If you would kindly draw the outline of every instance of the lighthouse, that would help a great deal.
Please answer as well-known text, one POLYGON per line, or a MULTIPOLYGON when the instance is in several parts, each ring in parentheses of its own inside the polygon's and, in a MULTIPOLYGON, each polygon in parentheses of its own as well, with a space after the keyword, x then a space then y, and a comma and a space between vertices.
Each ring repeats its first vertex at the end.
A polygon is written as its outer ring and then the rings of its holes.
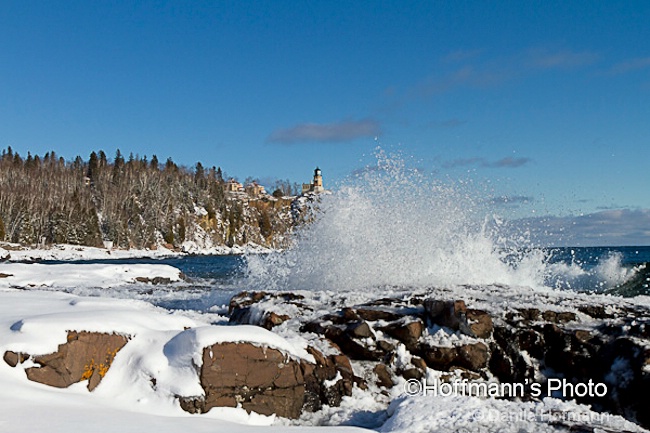
POLYGON ((314 171, 313 181, 308 184, 302 183, 302 194, 311 193, 319 193, 325 191, 323 186, 322 171, 318 166, 314 171))

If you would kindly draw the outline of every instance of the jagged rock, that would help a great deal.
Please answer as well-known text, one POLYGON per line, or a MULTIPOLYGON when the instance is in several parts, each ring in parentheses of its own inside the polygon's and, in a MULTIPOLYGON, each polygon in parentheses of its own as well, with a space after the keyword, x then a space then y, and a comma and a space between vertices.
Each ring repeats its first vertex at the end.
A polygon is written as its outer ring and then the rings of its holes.
POLYGON ((578 307, 579 311, 591 317, 596 319, 600 319, 613 318, 615 315, 607 313, 606 308, 600 305, 583 305, 578 307))
POLYGON ((339 406, 343 397, 352 395, 353 384, 363 385, 362 379, 354 376, 349 359, 344 355, 333 355, 325 356, 319 351, 312 347, 308 347, 307 350, 314 358, 316 362, 314 366, 303 362, 303 375, 305 379, 305 400, 304 409, 311 412, 319 410, 323 404, 330 406, 339 406), (340 375, 340 379, 328 386, 325 385, 326 381, 330 382, 338 376, 336 375, 340 375))
POLYGON ((480 310, 471 309, 467 309, 466 313, 466 317, 469 324, 469 328, 476 337, 481 338, 490 338, 493 331, 493 322, 490 316, 487 312, 480 310))
POLYGON ((142 283, 157 285, 168 285, 172 282, 170 278, 157 276, 152 278, 146 277, 137 277, 136 276, 135 281, 142 283))
POLYGON ((4 361, 10 366, 12 367, 16 367, 19 363, 23 363, 25 360, 29 358, 29 356, 21 353, 17 353, 12 351, 6 351, 3 357, 4 361))
POLYGON ((370 321, 376 321, 380 320, 389 321, 393 321, 399 319, 404 316, 394 312, 371 308, 357 308, 356 312, 363 320, 370 321))
POLYGON ((423 371, 418 368, 413 367, 411 368, 405 369, 401 374, 404 378, 408 380, 411 379, 421 379, 425 376, 424 375, 423 371))
POLYGON ((393 380, 390 372, 385 364, 379 363, 374 367, 373 371, 377 376, 377 385, 381 387, 391 388, 396 384, 393 380))
POLYGON ((346 331, 351 337, 356 338, 370 338, 374 336, 373 332, 367 322, 361 321, 362 322, 355 323, 348 325, 346 331))
POLYGON ((472 371, 479 371, 487 366, 489 358, 488 348, 483 342, 478 342, 476 343, 463 345, 458 348, 458 358, 456 362, 458 366, 464 367, 472 371))
POLYGON ((0 278, 5 278, 13 276, 13 274, 0 273, 0 278))
POLYGON ((206 412, 214 407, 235 407, 239 405, 249 412, 253 411, 265 415, 276 414, 283 417, 296 418, 300 416, 305 397, 305 384, 301 362, 291 358, 279 350, 272 348, 258 347, 248 343, 217 343, 203 349, 202 357, 203 361, 199 375, 201 385, 205 393, 204 397, 181 399, 181 408, 191 412, 206 412))
POLYGON ((297 301, 304 299, 304 296, 290 292, 272 293, 261 291, 243 291, 233 296, 230 300, 228 314, 231 315, 236 308, 243 308, 268 300, 275 300, 280 302, 287 303, 301 307, 306 307, 301 303, 297 301))
POLYGON ((558 313, 553 311, 546 311, 542 314, 542 318, 546 321, 554 323, 565 323, 576 320, 577 317, 575 313, 569 312, 562 312, 558 313))
POLYGON ((459 330, 463 333, 472 336, 474 335, 468 324, 466 315, 467 309, 465 302, 461 300, 447 301, 431 299, 424 300, 425 311, 431 323, 454 330, 459 330))
POLYGON ((290 316, 283 314, 278 314, 272 311, 262 312, 250 306, 244 307, 235 307, 230 316, 229 323, 234 324, 248 324, 262 327, 268 330, 272 329, 272 328, 281 324, 290 319, 290 316))
POLYGON ((437 370, 442 370, 444 371, 448 369, 456 359, 458 355, 457 348, 453 347, 428 346, 424 345, 420 347, 421 355, 428 367, 437 370))
POLYGON ((261 326, 269 330, 274 327, 280 325, 291 318, 287 315, 282 314, 282 315, 277 314, 271 311, 266 314, 265 315, 261 326))
POLYGON ((389 342, 385 340, 378 340, 376 343, 377 347, 381 350, 386 353, 390 353, 395 351, 395 346, 389 342))
POLYGON ((27 377, 31 380, 55 387, 64 388, 83 380, 89 380, 88 388, 91 392, 97 385, 108 371, 117 352, 128 342, 128 338, 122 335, 91 332, 79 332, 69 331, 67 338, 67 342, 58 346, 57 352, 45 355, 34 356, 33 361, 41 367, 26 368, 27 377))
POLYGON ((352 337, 350 334, 335 326, 331 326, 325 329, 324 336, 337 345, 343 353, 352 359, 359 360, 378 361, 386 354, 377 347, 372 348, 352 337))
POLYGON ((421 358, 416 356, 412 356, 411 360, 411 364, 424 372, 426 371, 427 365, 425 361, 421 358))
POLYGON ((379 328, 381 331, 398 340, 402 343, 411 351, 415 350, 424 328, 424 324, 420 319, 416 319, 407 323, 401 321, 392 323, 379 328))
POLYGON ((529 308, 525 309, 520 309, 518 310, 523 319, 527 321, 538 321, 540 318, 541 313, 539 309, 535 308, 529 308))

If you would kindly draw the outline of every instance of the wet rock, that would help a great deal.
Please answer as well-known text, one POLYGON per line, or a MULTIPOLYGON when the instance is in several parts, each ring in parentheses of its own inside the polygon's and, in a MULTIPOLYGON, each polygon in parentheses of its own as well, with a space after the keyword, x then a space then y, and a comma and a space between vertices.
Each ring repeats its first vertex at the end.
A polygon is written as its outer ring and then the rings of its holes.
POLYGON ((454 347, 444 347, 424 345, 420 347, 420 353, 426 364, 429 367, 436 370, 447 370, 455 361, 458 355, 457 349, 454 347))
POLYGON ((466 317, 469 324, 470 329, 475 336, 479 338, 490 338, 493 331, 493 322, 489 314, 485 311, 472 309, 468 309, 466 312, 466 317))
POLYGON ((541 359, 543 357, 545 349, 545 343, 542 334, 532 329, 523 329, 517 333, 517 340, 520 349, 529 353, 533 357, 537 359, 541 359))
POLYGON ((52 386, 62 388, 84 380, 88 380, 88 388, 91 392, 100 382, 109 369, 116 354, 127 343, 128 338, 122 335, 90 332, 78 332, 70 331, 67 337, 67 342, 58 346, 58 350, 51 354, 34 356, 33 361, 41 367, 26 368, 27 379, 52 386))
POLYGON ((277 314, 271 311, 265 315, 261 326, 269 330, 276 326, 281 324, 290 319, 291 318, 287 315, 282 314, 282 315, 277 314))
POLYGON ((483 342, 478 342, 476 343, 463 345, 458 348, 458 358, 456 362, 458 366, 464 367, 472 371, 479 371, 487 366, 489 358, 488 348, 483 342))
POLYGON ((431 299, 424 300, 425 311, 431 323, 454 330, 459 330, 463 333, 473 336, 473 333, 468 324, 466 315, 467 313, 467 308, 464 301, 460 300, 451 301, 447 301, 431 299))
POLYGON ((535 308, 529 308, 525 309, 520 309, 518 310, 523 320, 530 321, 536 321, 540 320, 541 313, 539 309, 535 308))
POLYGON ((343 353, 352 359, 359 360, 379 361, 386 354, 375 346, 376 347, 367 346, 365 342, 359 341, 343 330, 334 326, 326 328, 324 335, 325 337, 337 345, 343 353))
POLYGON ((368 338, 375 337, 370 327, 366 321, 360 321, 362 322, 355 323, 348 325, 346 331, 351 337, 356 338, 368 338))
POLYGON ((236 308, 244 308, 265 301, 271 301, 290 304, 298 306, 302 308, 306 308, 300 301, 304 299, 304 296, 290 292, 272 293, 261 291, 243 291, 233 296, 230 301, 228 314, 232 314, 236 308))
POLYGON ((578 307, 579 311, 591 317, 596 319, 600 319, 613 318, 615 315, 607 313, 606 308, 600 305, 583 305, 578 307))
POLYGON ((170 282, 172 282, 170 278, 157 276, 152 278, 146 277, 136 277, 135 280, 137 282, 156 285, 162 285, 160 284, 167 285, 172 283, 170 282))
POLYGON ((403 321, 395 322, 379 328, 381 331, 403 343, 409 351, 413 351, 416 347, 424 329, 424 325, 422 321, 418 319, 405 323, 403 321))
POLYGON ((278 314, 272 311, 262 311, 252 306, 245 307, 235 307, 229 319, 229 323, 234 324, 248 324, 262 327, 268 330, 272 329, 272 328, 281 324, 290 319, 290 316, 283 314, 278 314))
POLYGON ((377 309, 369 308, 357 308, 356 312, 363 320, 370 321, 376 321, 380 320, 389 321, 394 321, 400 319, 403 315, 394 312, 377 309))
POLYGON ((545 311, 542 315, 542 317, 545 321, 555 323, 565 323, 576 320, 577 317, 575 313, 569 312, 560 312, 560 313, 553 311, 545 311))

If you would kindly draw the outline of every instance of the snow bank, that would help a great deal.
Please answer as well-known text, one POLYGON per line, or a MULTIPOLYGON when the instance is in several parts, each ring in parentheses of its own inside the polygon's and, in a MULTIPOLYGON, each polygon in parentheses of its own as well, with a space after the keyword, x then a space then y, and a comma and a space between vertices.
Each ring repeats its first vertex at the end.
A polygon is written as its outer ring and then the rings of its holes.
POLYGON ((378 431, 384 433, 418 433, 479 432, 518 433, 523 431, 546 433, 572 430, 645 432, 645 430, 619 416, 594 412, 587 406, 546 397, 541 402, 519 402, 457 395, 448 397, 438 396, 418 396, 402 397, 393 401, 388 409, 389 418, 378 431))
POLYGON ((131 264, 50 264, 1 263, 0 272, 6 276, 0 279, 0 288, 55 288, 78 287, 112 287, 137 283, 139 278, 141 282, 150 281, 157 277, 167 279, 171 282, 181 282, 181 271, 169 265, 131 264))
MULTIPOLYGON (((7 431, 46 429, 51 432, 70 432, 81 423, 89 423, 96 432, 137 432, 154 430, 161 433, 187 431, 226 431, 239 432, 258 431, 253 425, 270 425, 275 418, 246 413, 242 408, 216 408, 200 416, 187 414, 178 405, 175 395, 202 395, 195 364, 203 347, 219 342, 242 341, 278 348, 296 357, 308 356, 303 347, 295 347, 280 337, 262 328, 250 326, 210 326, 205 322, 161 309, 142 301, 101 298, 86 298, 64 293, 0 289, 0 354, 8 350, 33 354, 44 354, 56 351, 59 344, 65 343, 68 330, 104 332, 115 332, 130 336, 130 342, 117 354, 109 371, 95 390, 90 394, 82 383, 63 390, 28 381, 21 366, 13 368, 0 360, 0 430, 7 431)), ((267 427, 263 431, 286 431, 286 427, 267 427)), ((336 429, 342 432, 363 431, 362 429, 336 429)), ((328 430, 301 428, 300 432, 328 430)))
POLYGON ((11 244, 11 252, 0 248, 0 261, 4 256, 3 251, 11 255, 10 260, 14 262, 55 261, 98 260, 141 258, 163 258, 184 256, 189 254, 196 255, 231 255, 254 254, 267 254, 276 250, 271 249, 252 243, 242 246, 227 247, 223 245, 211 246, 201 246, 191 241, 187 241, 181 246, 181 251, 171 250, 161 246, 156 249, 131 249, 127 250, 99 248, 86 246, 59 244, 46 248, 25 248, 17 244, 11 244))

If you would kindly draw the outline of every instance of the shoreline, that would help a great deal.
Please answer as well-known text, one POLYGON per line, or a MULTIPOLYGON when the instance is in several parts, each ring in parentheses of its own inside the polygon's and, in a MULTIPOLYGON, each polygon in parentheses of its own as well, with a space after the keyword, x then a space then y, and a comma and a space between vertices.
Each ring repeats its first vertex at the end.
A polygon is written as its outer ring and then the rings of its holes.
POLYGON ((225 246, 199 247, 195 244, 189 242, 182 246, 180 250, 174 250, 159 246, 155 249, 110 249, 86 246, 66 244, 57 244, 42 248, 31 248, 16 244, 0 243, 0 263, 28 263, 54 261, 72 262, 76 261, 97 260, 144 259, 158 259, 201 256, 239 256, 249 254, 267 254, 280 251, 255 244, 229 247, 225 246))

